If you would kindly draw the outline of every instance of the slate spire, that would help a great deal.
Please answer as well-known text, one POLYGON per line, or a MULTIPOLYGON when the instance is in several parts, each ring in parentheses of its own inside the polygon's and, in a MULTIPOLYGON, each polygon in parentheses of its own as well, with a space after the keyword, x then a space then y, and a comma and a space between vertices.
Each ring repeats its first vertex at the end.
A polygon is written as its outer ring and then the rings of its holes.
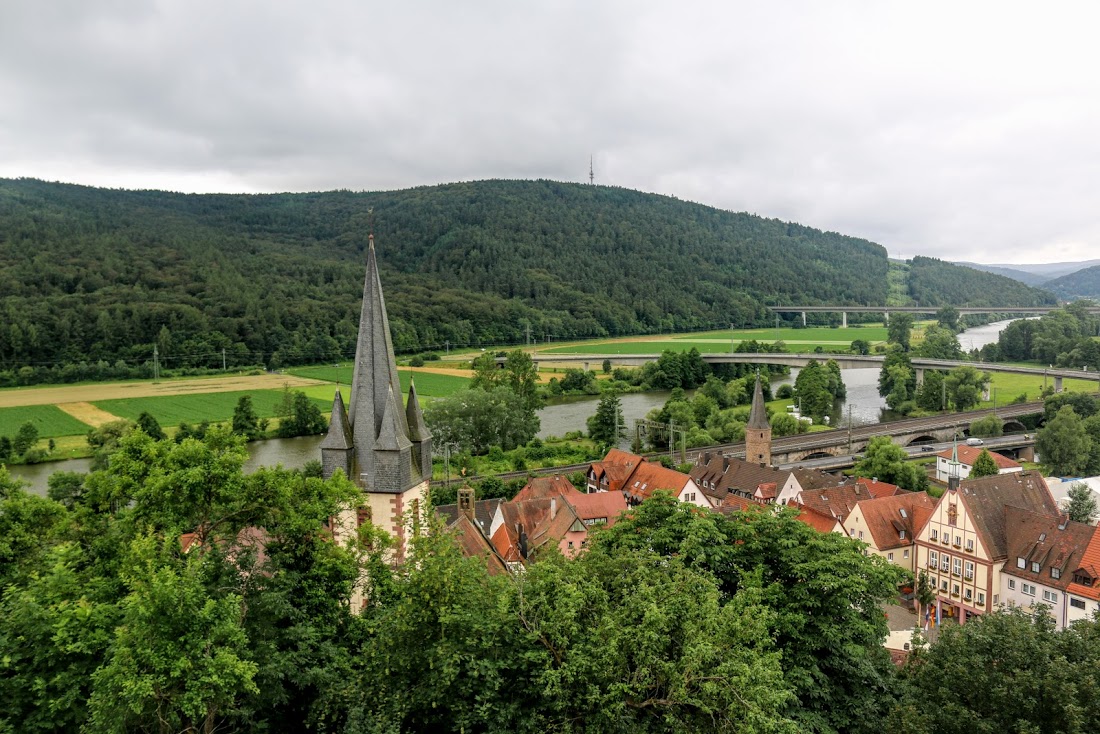
POLYGON ((760 374, 757 372, 749 420, 746 427, 750 429, 770 429, 770 425, 763 397, 760 374))
POLYGON ((352 469, 354 450, 351 428, 339 387, 336 390, 328 431, 321 444, 323 476, 327 479, 334 475, 336 467, 342 469, 349 478, 353 478, 352 469))
POLYGON ((367 264, 348 415, 354 449, 355 481, 369 492, 401 493, 409 489, 412 473, 412 447, 405 411, 398 409, 401 392, 377 262, 373 234, 368 239, 367 264))
POLYGON ((426 478, 431 476, 431 440, 432 436, 426 424, 420 407, 414 382, 411 379, 406 409, 406 422, 409 427, 409 437, 413 445, 413 465, 418 467, 422 477, 426 478))

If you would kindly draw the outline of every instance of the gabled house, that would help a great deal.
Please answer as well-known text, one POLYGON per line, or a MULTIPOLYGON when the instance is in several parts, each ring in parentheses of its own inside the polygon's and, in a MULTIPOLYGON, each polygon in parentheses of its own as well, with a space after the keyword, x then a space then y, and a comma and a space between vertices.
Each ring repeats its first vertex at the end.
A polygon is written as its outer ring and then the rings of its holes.
MULTIPOLYGON (((941 481, 946 482, 956 475, 960 480, 968 478, 975 462, 984 448, 962 444, 936 454, 936 478, 941 481), (957 451, 957 466, 954 460, 957 451)), ((1000 474, 1023 471, 1022 465, 1012 459, 992 451, 988 451, 996 464, 1000 474)))
POLYGON ((704 452, 698 456, 689 474, 698 487, 718 505, 724 502, 727 495, 734 494, 761 504, 785 504, 808 486, 834 486, 845 480, 836 476, 812 470, 781 470, 766 465, 704 452))
POLYGON ((591 464, 587 473, 589 492, 621 492, 629 505, 637 505, 659 490, 668 491, 681 501, 712 509, 719 504, 706 496, 692 477, 636 455, 616 449, 611 449, 602 461, 591 464))
POLYGON ((956 489, 949 489, 939 498, 928 519, 917 535, 915 571, 925 570, 936 591, 935 613, 957 618, 961 623, 971 616, 985 614, 1000 602, 999 578, 1008 555, 1006 507, 1016 507, 1051 517, 1057 517, 1057 507, 1041 475, 1036 472, 1016 472, 963 481, 956 489))
POLYGON ((1084 568, 1084 557, 1093 539, 1096 529, 1089 525, 1070 521, 1067 517, 1034 512, 1014 507, 1006 507, 1006 529, 1007 557, 1000 580, 1000 603, 1028 608, 1041 604, 1048 607, 1058 629, 1062 629, 1076 619, 1083 618, 1083 614, 1070 619, 1070 610, 1074 608, 1083 613, 1082 605, 1071 606, 1069 589, 1075 578, 1091 577, 1092 571, 1084 568))
POLYGON ((796 517, 797 520, 812 527, 822 533, 826 533, 833 532, 841 534, 845 534, 844 528, 840 521, 835 517, 830 515, 826 515, 808 507, 797 507, 798 513, 796 517))
POLYGON ((554 544, 566 557, 573 557, 584 547, 587 534, 587 528, 571 506, 558 496, 517 502, 506 502, 498 506, 491 528, 490 541, 498 554, 511 570, 517 570, 526 565, 541 548, 554 544))
POLYGON ((1077 568, 1073 572, 1066 592, 1068 608, 1066 614, 1066 624, 1082 619, 1087 619, 1100 612, 1100 531, 1094 532, 1077 568))
MULTIPOLYGON (((868 498, 858 501, 844 523, 853 535, 867 544, 868 551, 910 571, 914 571, 916 534, 928 520, 936 503, 931 496, 923 492, 904 492, 899 494, 868 498)), ((860 487, 867 488, 866 484, 860 483, 860 487)))
POLYGON ((850 537, 867 542, 866 531, 848 526, 847 519, 860 501, 873 498, 873 496, 864 485, 857 483, 845 483, 818 489, 809 489, 800 491, 790 504, 809 508, 823 515, 834 517, 843 524, 850 537))

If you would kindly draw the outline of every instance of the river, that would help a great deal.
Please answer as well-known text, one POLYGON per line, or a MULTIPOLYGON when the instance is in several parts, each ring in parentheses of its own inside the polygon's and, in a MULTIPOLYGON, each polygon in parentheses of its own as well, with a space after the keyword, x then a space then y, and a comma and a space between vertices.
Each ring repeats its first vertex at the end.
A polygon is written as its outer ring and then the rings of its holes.
MULTIPOLYGON (((892 418, 877 390, 878 368, 842 370, 842 378, 847 389, 847 398, 838 403, 831 418, 833 425, 846 426, 850 410, 852 425, 864 425, 892 418)), ((262 466, 273 466, 280 463, 285 467, 298 468, 313 459, 319 459, 320 436, 287 439, 273 439, 248 443, 249 457, 244 466, 248 473, 262 466)), ((598 396, 585 396, 567 399, 545 407, 539 412, 541 427, 538 437, 561 436, 572 431, 585 431, 587 418, 595 413, 598 396)), ((30 491, 42 495, 46 494, 48 476, 57 471, 88 472, 90 462, 87 458, 9 467, 11 474, 28 482, 30 491)), ((630 429, 636 419, 644 418, 651 409, 662 407, 670 394, 666 391, 622 395, 621 399, 625 425, 630 429)), ((966 330, 959 337, 962 350, 968 351, 996 341, 999 334, 1010 321, 1001 321, 966 330)), ((789 377, 773 382, 773 390, 785 383, 794 383, 798 370, 793 368, 789 377)), ((623 442, 623 447, 630 445, 628 440, 623 442)))

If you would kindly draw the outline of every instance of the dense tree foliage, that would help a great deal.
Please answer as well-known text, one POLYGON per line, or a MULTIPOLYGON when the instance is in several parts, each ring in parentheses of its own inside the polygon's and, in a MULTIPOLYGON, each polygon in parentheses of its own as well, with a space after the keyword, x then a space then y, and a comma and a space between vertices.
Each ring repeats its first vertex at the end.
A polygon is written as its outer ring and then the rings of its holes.
POLYGON ((1042 288, 1054 294, 1064 300, 1089 299, 1100 300, 1100 266, 1094 265, 1043 283, 1042 288))
POLYGON ((1061 476, 1083 476, 1089 467, 1093 449, 1093 442, 1086 430, 1084 423, 1071 406, 1063 405, 1057 413, 1036 435, 1036 447, 1042 463, 1051 473, 1061 476))
POLYGON ((1027 361, 1034 360, 1053 366, 1086 368, 1090 370, 1100 370, 1100 342, 1093 338, 1100 334, 1100 317, 1088 313, 1085 309, 1093 303, 1087 301, 1079 301, 1045 315, 1038 319, 1025 319, 1013 321, 1000 334, 996 345, 989 345, 981 351, 981 357, 994 361, 1027 361))
POLYGON ((1077 522, 1091 523, 1097 514, 1097 502, 1096 497, 1088 485, 1082 482, 1072 483, 1067 495, 1069 501, 1066 510, 1070 519, 1077 522))
POLYGON ((811 418, 818 423, 822 422, 824 417, 831 414, 836 401, 845 397, 846 391, 837 362, 833 359, 824 364, 811 359, 799 372, 794 385, 794 398, 799 406, 801 414, 811 418))
POLYGON ((1019 305, 1024 306, 1054 305, 1057 301, 1052 294, 1039 289, 1030 287, 1010 278, 957 265, 934 258, 916 256, 911 260, 909 270, 909 294, 914 301, 922 306, 968 305, 979 306, 1019 305))
POLYGON ((999 474, 999 469, 995 461, 989 451, 983 448, 974 462, 969 474, 969 478, 977 478, 999 474))
POLYGON ((928 478, 921 467, 908 461, 908 456, 905 450, 893 442, 889 436, 876 436, 870 441, 863 457, 854 467, 853 472, 858 476, 878 479, 913 491, 925 491, 928 487, 928 478))
POLYGON ((395 348, 405 352, 448 344, 521 343, 529 332, 537 339, 696 329, 734 322, 746 325, 771 323, 767 303, 884 303, 887 253, 874 243, 800 226, 624 189, 538 181, 483 181, 378 193, 333 192, 313 194, 191 196, 161 192, 106 190, 21 179, 0 181, 0 369, 31 367, 28 380, 41 365, 124 362, 132 368, 150 361, 155 343, 163 365, 221 366, 223 354, 228 365, 287 364, 338 359, 353 352, 371 207, 395 348))

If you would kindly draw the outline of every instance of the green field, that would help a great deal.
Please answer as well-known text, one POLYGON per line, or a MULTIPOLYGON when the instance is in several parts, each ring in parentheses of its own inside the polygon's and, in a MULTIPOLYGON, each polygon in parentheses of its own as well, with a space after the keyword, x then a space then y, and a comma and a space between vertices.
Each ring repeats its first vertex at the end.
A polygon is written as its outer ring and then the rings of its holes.
MULTIPOLYGON (((120 417, 135 420, 143 412, 150 412, 163 427, 177 426, 180 422, 198 423, 204 420, 214 422, 230 420, 240 396, 251 395, 254 409, 258 417, 272 417, 283 394, 283 390, 259 390, 149 397, 106 400, 93 402, 95 406, 120 417)), ((331 410, 331 392, 327 399, 310 396, 323 412, 331 410)))
POLYGON ((53 405, 0 408, 0 435, 13 437, 23 423, 30 421, 36 426, 41 438, 77 435, 83 435, 89 430, 90 426, 74 418, 53 405))
POLYGON ((862 339, 873 345, 886 340, 886 328, 878 326, 840 328, 814 327, 803 329, 784 328, 776 329, 755 329, 728 331, 716 331, 688 334, 671 335, 658 339, 641 340, 606 341, 579 343, 541 350, 539 354, 616 354, 629 355, 659 353, 666 350, 677 351, 686 351, 694 347, 701 353, 724 353, 730 351, 732 338, 736 343, 753 340, 771 344, 778 339, 787 345, 787 351, 792 353, 811 352, 820 347, 826 351, 848 351, 853 340, 862 339))
MULTIPOLYGON (((398 369, 399 377, 403 394, 407 394, 410 378, 415 380, 418 396, 423 397, 445 397, 469 386, 471 379, 457 375, 446 375, 423 372, 414 372, 398 369)), ((288 374, 306 378, 338 382, 342 385, 349 385, 352 378, 352 365, 348 363, 339 367, 328 365, 285 369, 288 374)), ((322 388, 327 393, 330 407, 333 391, 331 387, 322 388)), ((312 389, 305 392, 312 396, 316 395, 312 389)))
MULTIPOLYGON (((981 408, 993 407, 993 388, 996 389, 997 406, 1006 405, 1021 394, 1026 393, 1029 400, 1038 400, 1043 387, 1043 376, 1038 376, 1003 373, 991 373, 991 400, 980 404, 981 408)), ((1096 380, 1063 379, 1063 389, 1069 391, 1095 393, 1098 389, 1098 384, 1096 380)), ((1048 378, 1047 386, 1053 385, 1053 378, 1048 378)), ((980 371, 983 365, 974 364, 980 371)))

